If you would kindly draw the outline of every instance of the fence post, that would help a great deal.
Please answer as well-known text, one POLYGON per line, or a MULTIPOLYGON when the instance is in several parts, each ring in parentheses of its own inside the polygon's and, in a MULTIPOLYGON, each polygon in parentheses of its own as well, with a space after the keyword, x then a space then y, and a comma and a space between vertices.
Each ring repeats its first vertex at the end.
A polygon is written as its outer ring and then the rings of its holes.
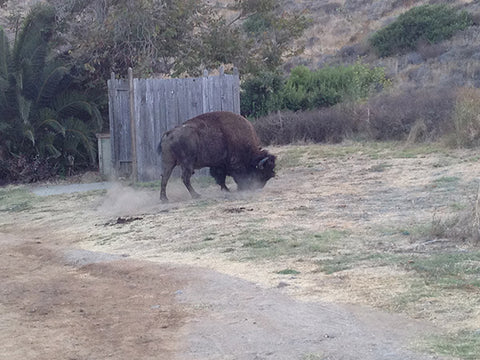
POLYGON ((112 171, 112 176, 116 179, 118 176, 118 172, 116 160, 115 155, 116 157, 116 149, 115 145, 117 140, 113 130, 115 127, 114 110, 114 106, 117 106, 117 104, 114 97, 115 93, 115 73, 111 71, 110 81, 107 82, 109 102, 108 106, 109 112, 109 119, 110 139, 111 155, 112 153, 111 160, 111 164, 110 164, 112 171))
POLYGON ((137 183, 138 174, 137 163, 136 140, 136 131, 135 112, 134 89, 133 71, 131 67, 128 68, 129 86, 129 97, 130 119, 130 128, 131 142, 132 164, 131 162, 132 170, 131 168, 132 174, 132 179, 133 183, 137 183))
POLYGON ((208 87, 208 70, 204 69, 202 81, 202 113, 205 113, 209 111, 208 87))

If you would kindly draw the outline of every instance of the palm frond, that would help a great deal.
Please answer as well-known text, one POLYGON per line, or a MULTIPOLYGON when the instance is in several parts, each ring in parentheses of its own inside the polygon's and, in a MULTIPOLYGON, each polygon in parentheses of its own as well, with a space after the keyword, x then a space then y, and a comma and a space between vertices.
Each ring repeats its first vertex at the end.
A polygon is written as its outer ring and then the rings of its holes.
POLYGON ((53 143, 48 143, 45 145, 45 149, 51 156, 51 157, 55 158, 59 158, 62 154, 55 146, 53 143))
POLYGON ((7 112, 11 106, 8 93, 10 86, 9 78, 10 56, 10 49, 8 39, 3 29, 0 26, 0 111, 5 117, 7 112))
POLYGON ((23 95, 19 94, 17 95, 18 113, 19 114, 21 121, 25 124, 29 124, 30 122, 30 113, 32 105, 32 101, 27 99, 23 96, 23 95))
POLYGON ((46 53, 38 50, 44 48, 45 50, 48 46, 48 43, 52 35, 55 24, 55 12, 51 6, 44 4, 38 4, 32 7, 24 21, 23 26, 20 32, 14 47, 13 55, 15 63, 21 63, 21 59, 31 59, 36 56, 36 60, 31 62, 36 64, 40 63, 44 63, 46 53))
POLYGON ((91 163, 94 164, 96 160, 96 143, 94 135, 90 128, 82 121, 74 117, 70 117, 63 122, 66 132, 64 147, 67 153, 71 153, 75 155, 82 155, 82 153, 86 153, 88 156, 91 163))
POLYGON ((35 144, 35 135, 33 129, 29 127, 26 127, 24 130, 24 137, 31 141, 34 146, 35 144))
POLYGON ((50 104, 52 100, 58 93, 59 89, 59 86, 68 72, 67 68, 63 66, 60 66, 50 71, 42 82, 37 93, 36 104, 40 107, 50 104))
POLYGON ((80 119, 86 122, 93 132, 101 131, 103 119, 101 114, 98 108, 94 102, 88 100, 86 96, 80 93, 72 91, 65 92, 56 98, 54 106, 60 117, 70 117, 72 116, 80 119))
POLYGON ((35 125, 37 129, 47 128, 53 130, 53 133, 62 135, 64 138, 66 133, 65 128, 61 123, 61 122, 57 120, 57 113, 53 110, 49 108, 42 108, 38 113, 39 115, 35 125))
MULTIPOLYGON (((7 82, 9 70, 8 72, 8 70, 10 59, 10 48, 9 44, 8 39, 2 27, 0 27, 0 78, 7 82)), ((2 90, 0 87, 0 91, 2 90)))
POLYGON ((54 32, 55 22, 55 12, 51 6, 43 4, 38 4, 33 6, 24 21, 23 26, 14 45, 12 57, 14 66, 14 72, 22 74, 24 82, 22 88, 26 97, 33 99, 37 96, 39 83, 40 84, 49 49, 49 42, 54 32))

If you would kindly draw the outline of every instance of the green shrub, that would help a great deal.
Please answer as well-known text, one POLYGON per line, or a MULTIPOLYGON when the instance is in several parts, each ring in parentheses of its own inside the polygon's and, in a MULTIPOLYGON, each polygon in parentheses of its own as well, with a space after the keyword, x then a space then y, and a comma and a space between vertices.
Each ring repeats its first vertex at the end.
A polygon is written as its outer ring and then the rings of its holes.
POLYGON ((465 11, 457 11, 450 6, 443 4, 436 5, 426 5, 415 7, 399 16, 397 20, 374 34, 370 40, 371 44, 380 56, 384 57, 407 51, 416 49, 417 45, 421 40, 433 44, 449 38, 456 32, 465 29, 473 24, 472 16, 465 11))
POLYGON ((253 34, 258 35, 263 33, 267 31, 271 28, 271 23, 269 18, 260 13, 252 15, 245 20, 242 26, 245 32, 249 34, 253 34))
POLYGON ((384 69, 380 67, 372 68, 356 62, 356 65, 328 67, 313 71, 304 66, 299 66, 293 69, 289 77, 284 81, 282 77, 276 73, 264 72, 245 80, 242 84, 241 111, 245 116, 260 117, 279 110, 304 111, 318 108, 331 106, 343 101, 365 99, 375 90, 381 89, 388 85, 389 81, 385 75, 384 69))
POLYGON ((345 100, 355 100, 367 98, 373 89, 378 88, 382 88, 389 83, 385 76, 384 68, 371 68, 358 62, 356 64, 347 66, 326 67, 315 71, 310 70, 304 66, 300 66, 295 68, 286 82, 282 92, 282 98, 283 108, 294 111, 303 110, 307 110, 322 107, 331 106, 345 100))
POLYGON ((241 113, 246 116, 253 117, 263 116, 280 108, 279 101, 280 92, 283 86, 283 78, 278 74, 270 72, 262 72, 262 73, 244 80, 241 87, 241 113))

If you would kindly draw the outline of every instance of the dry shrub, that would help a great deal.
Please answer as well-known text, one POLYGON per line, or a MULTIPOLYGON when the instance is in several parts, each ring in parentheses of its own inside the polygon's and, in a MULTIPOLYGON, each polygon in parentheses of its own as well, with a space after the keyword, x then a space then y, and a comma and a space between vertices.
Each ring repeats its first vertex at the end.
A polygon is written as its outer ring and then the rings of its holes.
POLYGON ((55 176, 57 170, 53 164, 51 164, 49 160, 43 159, 38 156, 32 158, 22 155, 14 157, 4 160, 0 160, 0 185, 13 182, 30 183, 49 179, 55 176))
POLYGON ((436 58, 441 55, 447 51, 447 47, 443 44, 442 43, 438 44, 432 44, 425 41, 420 41, 417 46, 417 50, 424 60, 433 59, 431 58, 436 58))
POLYGON ((262 142, 267 145, 272 144, 286 144, 305 141, 310 142, 340 142, 356 130, 356 124, 355 119, 347 115, 347 111, 345 106, 336 106, 332 107, 302 112, 295 112, 289 111, 273 113, 267 116, 257 119, 254 123, 256 131, 262 142))
POLYGON ((454 128, 449 143, 454 146, 465 147, 480 146, 480 90, 473 88, 461 88, 458 90, 453 115, 453 120, 454 128))
POLYGON ((442 87, 405 90, 400 94, 384 93, 371 99, 365 106, 368 108, 367 126, 373 139, 380 140, 403 140, 410 136, 410 141, 429 141, 439 139, 444 133, 449 131, 449 123, 454 105, 455 99, 455 92, 450 88, 442 87))
POLYGON ((320 7, 327 14, 335 14, 339 12, 342 7, 342 4, 337 2, 332 2, 334 3, 328 3, 320 7))
POLYGON ((256 120, 254 124, 260 138, 264 144, 285 144, 302 141, 323 142, 339 142, 350 137, 377 140, 405 140, 411 143, 440 140, 448 135, 450 143, 455 146, 471 146, 480 145, 480 89, 464 89, 458 90, 453 87, 439 86, 419 89, 408 89, 398 93, 385 92, 372 98, 367 103, 342 103, 332 107, 303 112, 277 112, 256 120))
POLYGON ((480 187, 479 187, 476 195, 470 206, 454 215, 445 219, 438 218, 434 215, 431 228, 430 235, 436 238, 443 238, 459 242, 468 242, 474 245, 480 245, 480 187))

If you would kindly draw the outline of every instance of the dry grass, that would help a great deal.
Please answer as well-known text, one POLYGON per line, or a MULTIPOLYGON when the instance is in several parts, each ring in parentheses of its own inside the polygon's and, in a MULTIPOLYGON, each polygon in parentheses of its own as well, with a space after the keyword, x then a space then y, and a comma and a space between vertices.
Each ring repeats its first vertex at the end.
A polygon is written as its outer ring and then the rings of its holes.
POLYGON ((472 332, 478 328, 480 301, 480 252, 474 240, 454 236, 448 237, 431 231, 436 220, 445 222, 463 211, 474 210, 470 225, 474 228, 479 223, 478 176, 480 169, 476 150, 443 149, 439 144, 409 145, 402 143, 367 143, 346 142, 336 145, 293 145, 270 148, 278 157, 278 177, 270 181, 262 192, 223 194, 210 182, 195 184, 204 198, 192 201, 180 182, 169 184, 173 202, 167 205, 158 203, 158 189, 134 189, 118 186, 106 192, 53 196, 36 200, 22 188, 10 188, 0 194, 9 204, 20 198, 27 206, 19 211, 7 208, 2 209, 0 231, 52 237, 61 244, 156 261, 198 265, 243 278, 266 287, 277 287, 280 282, 288 284, 281 291, 303 299, 366 305, 406 314, 413 318, 431 322, 446 332, 472 332), (139 218, 129 222, 117 222, 118 215, 139 218), (296 275, 280 273, 286 269, 296 275))
POLYGON ((473 88, 462 88, 464 89, 459 89, 457 99, 453 116, 454 128, 452 135, 451 141, 454 145, 463 147, 468 146, 476 146, 480 145, 480 90, 473 88))

